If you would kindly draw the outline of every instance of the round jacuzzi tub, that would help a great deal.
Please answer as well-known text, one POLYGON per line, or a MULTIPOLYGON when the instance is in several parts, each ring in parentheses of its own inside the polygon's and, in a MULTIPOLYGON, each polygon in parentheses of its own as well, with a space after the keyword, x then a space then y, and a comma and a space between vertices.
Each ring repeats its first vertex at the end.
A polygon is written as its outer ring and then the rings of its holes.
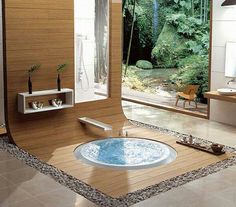
POLYGON ((105 138, 107 139, 93 141, 79 146, 75 149, 74 153, 77 159, 79 159, 86 163, 96 166, 110 167, 114 168, 129 169, 127 170, 137 169, 141 169, 160 166, 160 165, 167 164, 175 160, 177 156, 176 152, 173 148, 168 145, 164 143, 152 140, 141 138, 105 138))

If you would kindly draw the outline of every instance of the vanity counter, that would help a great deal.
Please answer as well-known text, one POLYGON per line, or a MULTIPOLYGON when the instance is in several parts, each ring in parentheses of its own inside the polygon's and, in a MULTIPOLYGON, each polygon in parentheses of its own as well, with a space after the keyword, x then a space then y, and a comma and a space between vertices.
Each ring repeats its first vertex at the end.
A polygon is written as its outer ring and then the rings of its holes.
POLYGON ((236 96, 232 96, 220 95, 219 92, 215 91, 212 91, 204 93, 204 97, 208 99, 213 99, 223 101, 234 103, 236 103, 236 96))

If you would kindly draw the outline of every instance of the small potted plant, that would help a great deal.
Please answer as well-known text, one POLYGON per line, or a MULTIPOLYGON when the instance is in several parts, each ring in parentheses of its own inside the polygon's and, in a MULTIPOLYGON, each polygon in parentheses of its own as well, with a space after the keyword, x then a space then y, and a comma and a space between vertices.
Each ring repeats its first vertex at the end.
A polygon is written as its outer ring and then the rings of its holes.
POLYGON ((29 94, 32 94, 32 84, 31 77, 34 72, 38 70, 41 66, 40 64, 34 64, 36 65, 32 65, 28 70, 28 88, 29 94))
POLYGON ((62 64, 57 65, 57 72, 58 76, 57 77, 57 85, 58 91, 61 91, 61 81, 60 74, 67 68, 68 64, 66 63, 62 64))

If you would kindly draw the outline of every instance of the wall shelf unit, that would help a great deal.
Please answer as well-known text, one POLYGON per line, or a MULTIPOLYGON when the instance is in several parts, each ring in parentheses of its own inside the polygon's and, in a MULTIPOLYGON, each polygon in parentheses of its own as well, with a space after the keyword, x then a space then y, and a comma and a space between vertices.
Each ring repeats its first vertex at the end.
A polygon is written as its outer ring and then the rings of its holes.
POLYGON ((223 101, 234 103, 236 103, 236 96, 231 96, 221 95, 216 91, 209 91, 211 92, 206 92, 204 95, 205 98, 218 100, 223 101))
POLYGON ((57 89, 40 91, 33 91, 32 95, 27 92, 21 93, 18 94, 18 112, 25 114, 37 113, 41 112, 57 110, 68 108, 70 108, 74 106, 74 93, 73 89, 65 88, 64 88, 59 91, 57 89), (33 102, 31 101, 39 101, 44 103, 44 105, 42 109, 36 109, 30 108, 29 103, 33 102), (50 105, 48 100, 59 98, 63 101, 62 106, 58 106, 58 107, 50 105))

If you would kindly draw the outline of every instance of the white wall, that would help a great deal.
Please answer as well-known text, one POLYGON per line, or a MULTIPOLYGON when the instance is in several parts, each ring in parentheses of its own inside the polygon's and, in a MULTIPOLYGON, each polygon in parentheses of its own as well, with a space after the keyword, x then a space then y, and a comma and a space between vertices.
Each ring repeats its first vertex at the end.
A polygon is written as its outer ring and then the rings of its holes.
MULTIPOLYGON (((213 0, 213 16, 212 53, 212 57, 211 80, 211 90, 216 90, 220 88, 227 87, 227 83, 230 79, 225 77, 225 46, 227 41, 236 42, 236 8, 232 8, 222 7, 221 5, 224 0, 213 0)), ((210 111, 210 119, 216 121, 221 122, 232 125, 236 125, 236 104, 221 101, 211 100, 210 111)))
POLYGON ((3 65, 2 48, 2 14, 1 3, 0 6, 0 124, 4 123, 4 101, 3 84, 3 65))

